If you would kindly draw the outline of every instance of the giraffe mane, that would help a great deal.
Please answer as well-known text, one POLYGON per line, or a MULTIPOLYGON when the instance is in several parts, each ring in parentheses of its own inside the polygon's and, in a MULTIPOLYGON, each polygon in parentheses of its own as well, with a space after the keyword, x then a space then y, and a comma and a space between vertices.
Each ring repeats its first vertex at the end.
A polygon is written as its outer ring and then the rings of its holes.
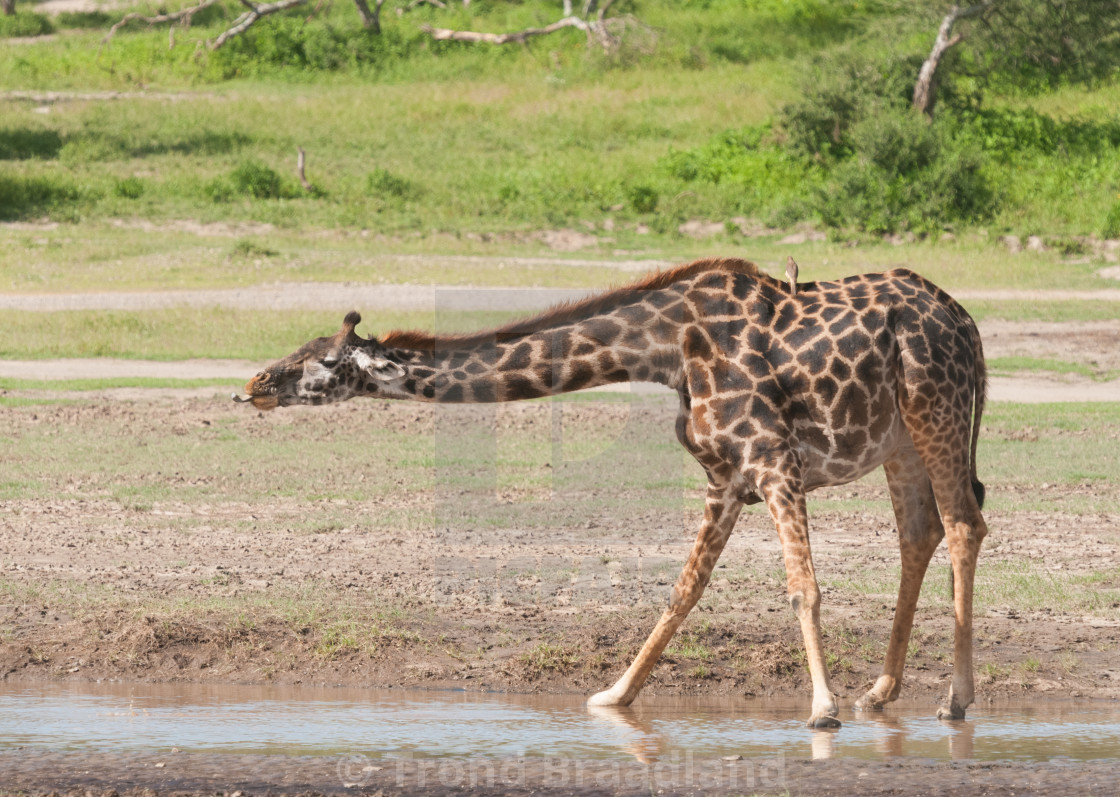
POLYGON ((756 277, 762 275, 757 265, 749 261, 735 258, 705 258, 667 270, 656 271, 633 283, 615 288, 583 299, 559 303, 537 315, 483 331, 461 334, 441 335, 419 330, 392 330, 379 341, 385 347, 426 351, 472 348, 506 338, 531 334, 576 321, 606 311, 634 292, 663 289, 678 281, 708 270, 722 270, 756 277))

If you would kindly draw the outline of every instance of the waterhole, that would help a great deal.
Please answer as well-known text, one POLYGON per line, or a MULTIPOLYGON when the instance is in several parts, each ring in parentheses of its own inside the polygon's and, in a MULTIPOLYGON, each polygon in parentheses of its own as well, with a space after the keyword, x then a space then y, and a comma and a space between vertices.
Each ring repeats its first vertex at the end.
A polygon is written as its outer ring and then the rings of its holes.
POLYGON ((695 699, 644 697, 628 710, 588 710, 580 696, 533 696, 440 691, 174 684, 66 683, 0 684, 0 750, 27 748, 66 751, 168 751, 316 756, 360 755, 375 758, 486 758, 535 757, 655 761, 668 756, 889 759, 893 757, 1027 761, 1120 759, 1120 704, 1114 701, 1025 700, 972 707, 965 721, 944 723, 934 718, 935 705, 899 703, 872 714, 841 709, 842 729, 816 732, 804 727, 809 703, 727 698, 695 699))

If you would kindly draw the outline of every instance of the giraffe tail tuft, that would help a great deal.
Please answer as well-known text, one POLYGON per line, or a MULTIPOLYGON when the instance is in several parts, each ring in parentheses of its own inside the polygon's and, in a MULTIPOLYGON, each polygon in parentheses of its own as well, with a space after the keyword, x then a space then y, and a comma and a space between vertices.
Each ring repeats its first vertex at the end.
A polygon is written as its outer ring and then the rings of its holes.
POLYGON ((985 486, 977 478, 973 477, 971 481, 972 488, 977 501, 978 506, 982 509, 984 504, 986 492, 985 486))

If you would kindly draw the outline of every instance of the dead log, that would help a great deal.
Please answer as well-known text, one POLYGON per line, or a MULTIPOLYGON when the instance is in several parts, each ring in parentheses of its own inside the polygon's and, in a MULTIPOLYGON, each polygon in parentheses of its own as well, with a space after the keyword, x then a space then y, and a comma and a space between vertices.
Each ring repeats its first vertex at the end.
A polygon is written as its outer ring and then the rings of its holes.
POLYGON ((241 0, 242 4, 249 10, 236 19, 233 25, 208 44, 210 50, 216 50, 223 46, 226 42, 246 31, 261 18, 275 13, 306 4, 307 0, 279 0, 270 4, 258 5, 248 0, 241 0))
POLYGON ((920 69, 919 74, 914 90, 912 105, 931 119, 935 100, 934 82, 938 66, 945 53, 963 39, 963 34, 952 35, 953 26, 960 20, 980 15, 990 8, 997 0, 986 0, 963 9, 955 4, 942 21, 932 50, 920 69))
POLYGON ((529 28, 519 31, 504 33, 489 33, 436 28, 426 25, 421 26, 421 30, 436 40, 443 41, 448 40, 475 43, 502 44, 523 42, 532 37, 550 34, 565 28, 576 28, 587 32, 590 28, 590 23, 576 16, 568 16, 542 28, 529 28))

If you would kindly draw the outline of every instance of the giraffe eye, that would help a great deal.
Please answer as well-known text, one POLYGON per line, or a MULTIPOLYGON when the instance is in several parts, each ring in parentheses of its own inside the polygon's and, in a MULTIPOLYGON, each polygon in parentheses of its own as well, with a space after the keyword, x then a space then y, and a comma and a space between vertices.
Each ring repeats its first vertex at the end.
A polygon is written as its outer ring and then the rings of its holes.
POLYGON ((322 365, 329 367, 333 367, 339 362, 339 358, 335 355, 330 355, 321 361, 322 365))

